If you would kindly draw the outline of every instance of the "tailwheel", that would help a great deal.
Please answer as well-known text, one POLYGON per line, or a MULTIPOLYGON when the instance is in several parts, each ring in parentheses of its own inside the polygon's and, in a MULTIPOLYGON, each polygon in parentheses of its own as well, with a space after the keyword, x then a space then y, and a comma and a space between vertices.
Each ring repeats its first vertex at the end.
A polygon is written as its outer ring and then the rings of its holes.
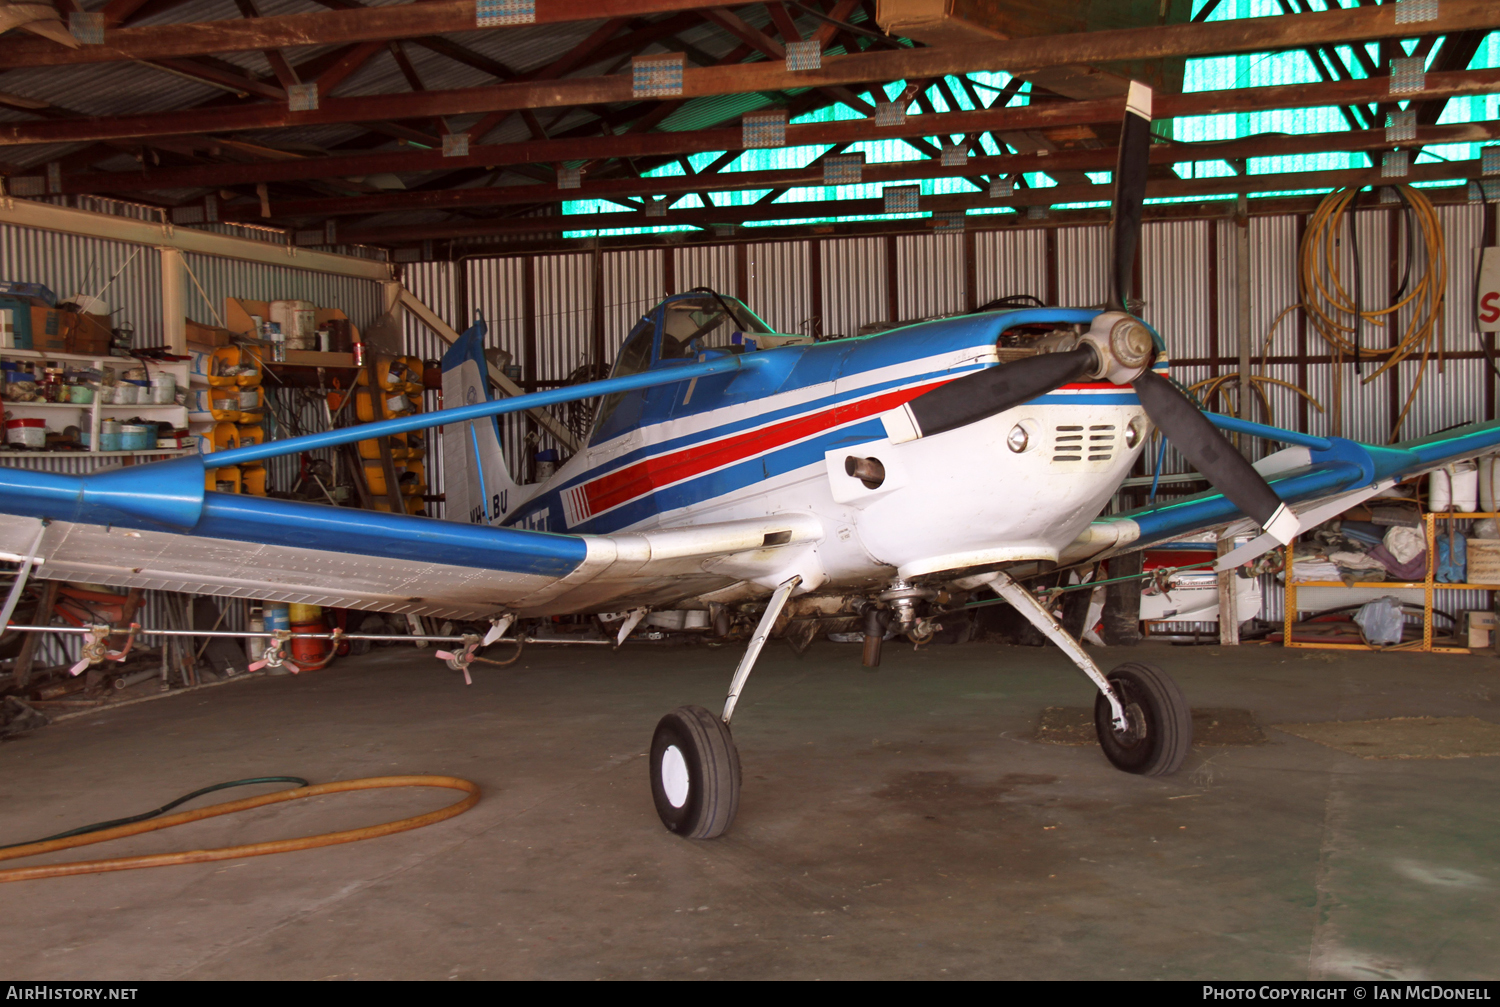
POLYGON ((738 754, 727 724, 707 710, 696 706, 682 706, 663 717, 656 727, 650 753, 651 789, 657 812, 667 829, 686 838, 709 839, 725 833, 735 817, 741 783, 741 770, 738 754))
POLYGON ((1156 666, 1139 662, 1129 662, 1116 667, 1106 676, 1125 709, 1128 725, 1124 731, 1117 731, 1112 724, 1110 703, 1101 692, 1096 699, 1094 715, 1096 729, 1104 754, 1114 766, 1126 772, 1149 776, 1168 775, 1180 768, 1190 748, 1192 740, 1192 719, 1190 707, 1175 682, 1156 666))

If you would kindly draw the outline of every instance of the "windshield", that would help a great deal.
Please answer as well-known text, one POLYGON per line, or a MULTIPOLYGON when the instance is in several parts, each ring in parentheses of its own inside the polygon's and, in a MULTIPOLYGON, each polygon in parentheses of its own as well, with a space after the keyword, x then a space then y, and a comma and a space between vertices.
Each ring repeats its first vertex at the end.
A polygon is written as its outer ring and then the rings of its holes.
POLYGON ((700 296, 677 299, 663 305, 662 343, 660 359, 672 359, 689 357, 699 350, 713 348, 727 348, 736 345, 731 337, 736 332, 748 335, 774 332, 770 327, 736 299, 707 293, 700 296))

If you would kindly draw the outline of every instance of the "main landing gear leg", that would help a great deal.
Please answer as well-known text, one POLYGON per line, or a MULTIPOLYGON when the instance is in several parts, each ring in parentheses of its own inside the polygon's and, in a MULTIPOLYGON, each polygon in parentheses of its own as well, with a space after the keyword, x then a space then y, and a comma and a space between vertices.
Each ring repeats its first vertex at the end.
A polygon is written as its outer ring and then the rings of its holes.
POLYGON ((722 716, 718 717, 700 706, 683 706, 664 716, 656 728, 650 751, 651 790, 656 808, 666 829, 690 839, 712 839, 726 832, 736 813, 741 782, 741 763, 728 726, 739 695, 785 604, 801 578, 796 575, 779 586, 773 594, 733 678, 722 716))
POLYGON ((1099 687, 1094 719, 1103 752, 1112 764, 1124 771, 1142 775, 1167 775, 1179 769, 1190 748, 1192 737, 1191 710, 1178 687, 1159 667, 1139 662, 1126 662, 1105 675, 1086 653, 1080 643, 1068 634, 1035 596, 1002 572, 989 585, 1042 633, 1053 642, 1099 687))

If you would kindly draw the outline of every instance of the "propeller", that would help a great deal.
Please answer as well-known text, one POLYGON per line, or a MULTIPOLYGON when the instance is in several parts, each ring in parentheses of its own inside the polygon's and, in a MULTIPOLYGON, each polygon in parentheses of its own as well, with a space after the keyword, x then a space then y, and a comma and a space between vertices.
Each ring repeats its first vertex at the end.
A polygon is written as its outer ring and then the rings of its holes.
POLYGON ((896 443, 954 429, 1007 410, 1080 378, 1105 379, 1132 386, 1149 418, 1214 487, 1276 539, 1286 544, 1298 531, 1298 519, 1263 478, 1178 388, 1150 368, 1156 350, 1148 330, 1127 311, 1126 301, 1138 249, 1149 162, 1151 90, 1132 81, 1127 97, 1114 182, 1111 277, 1107 308, 1076 347, 978 370, 916 397, 900 409, 886 415, 886 429, 896 443))

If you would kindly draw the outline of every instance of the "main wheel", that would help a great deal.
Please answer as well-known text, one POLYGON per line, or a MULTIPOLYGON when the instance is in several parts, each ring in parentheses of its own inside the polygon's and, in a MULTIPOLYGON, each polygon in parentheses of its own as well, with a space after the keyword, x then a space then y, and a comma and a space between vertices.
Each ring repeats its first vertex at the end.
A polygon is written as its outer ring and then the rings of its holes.
POLYGON ((729 730, 720 718, 698 706, 682 706, 663 717, 656 727, 650 753, 651 790, 656 808, 665 828, 686 838, 709 839, 725 833, 735 817, 741 783, 741 769, 737 750, 729 730))
POLYGON ((1125 709, 1129 725, 1125 731, 1114 730, 1110 704, 1101 692, 1096 699, 1094 719, 1102 750, 1111 763, 1125 772, 1151 776, 1171 774, 1181 767, 1192 743, 1192 711, 1175 682, 1156 666, 1139 662, 1130 662, 1117 667, 1106 675, 1125 709))

